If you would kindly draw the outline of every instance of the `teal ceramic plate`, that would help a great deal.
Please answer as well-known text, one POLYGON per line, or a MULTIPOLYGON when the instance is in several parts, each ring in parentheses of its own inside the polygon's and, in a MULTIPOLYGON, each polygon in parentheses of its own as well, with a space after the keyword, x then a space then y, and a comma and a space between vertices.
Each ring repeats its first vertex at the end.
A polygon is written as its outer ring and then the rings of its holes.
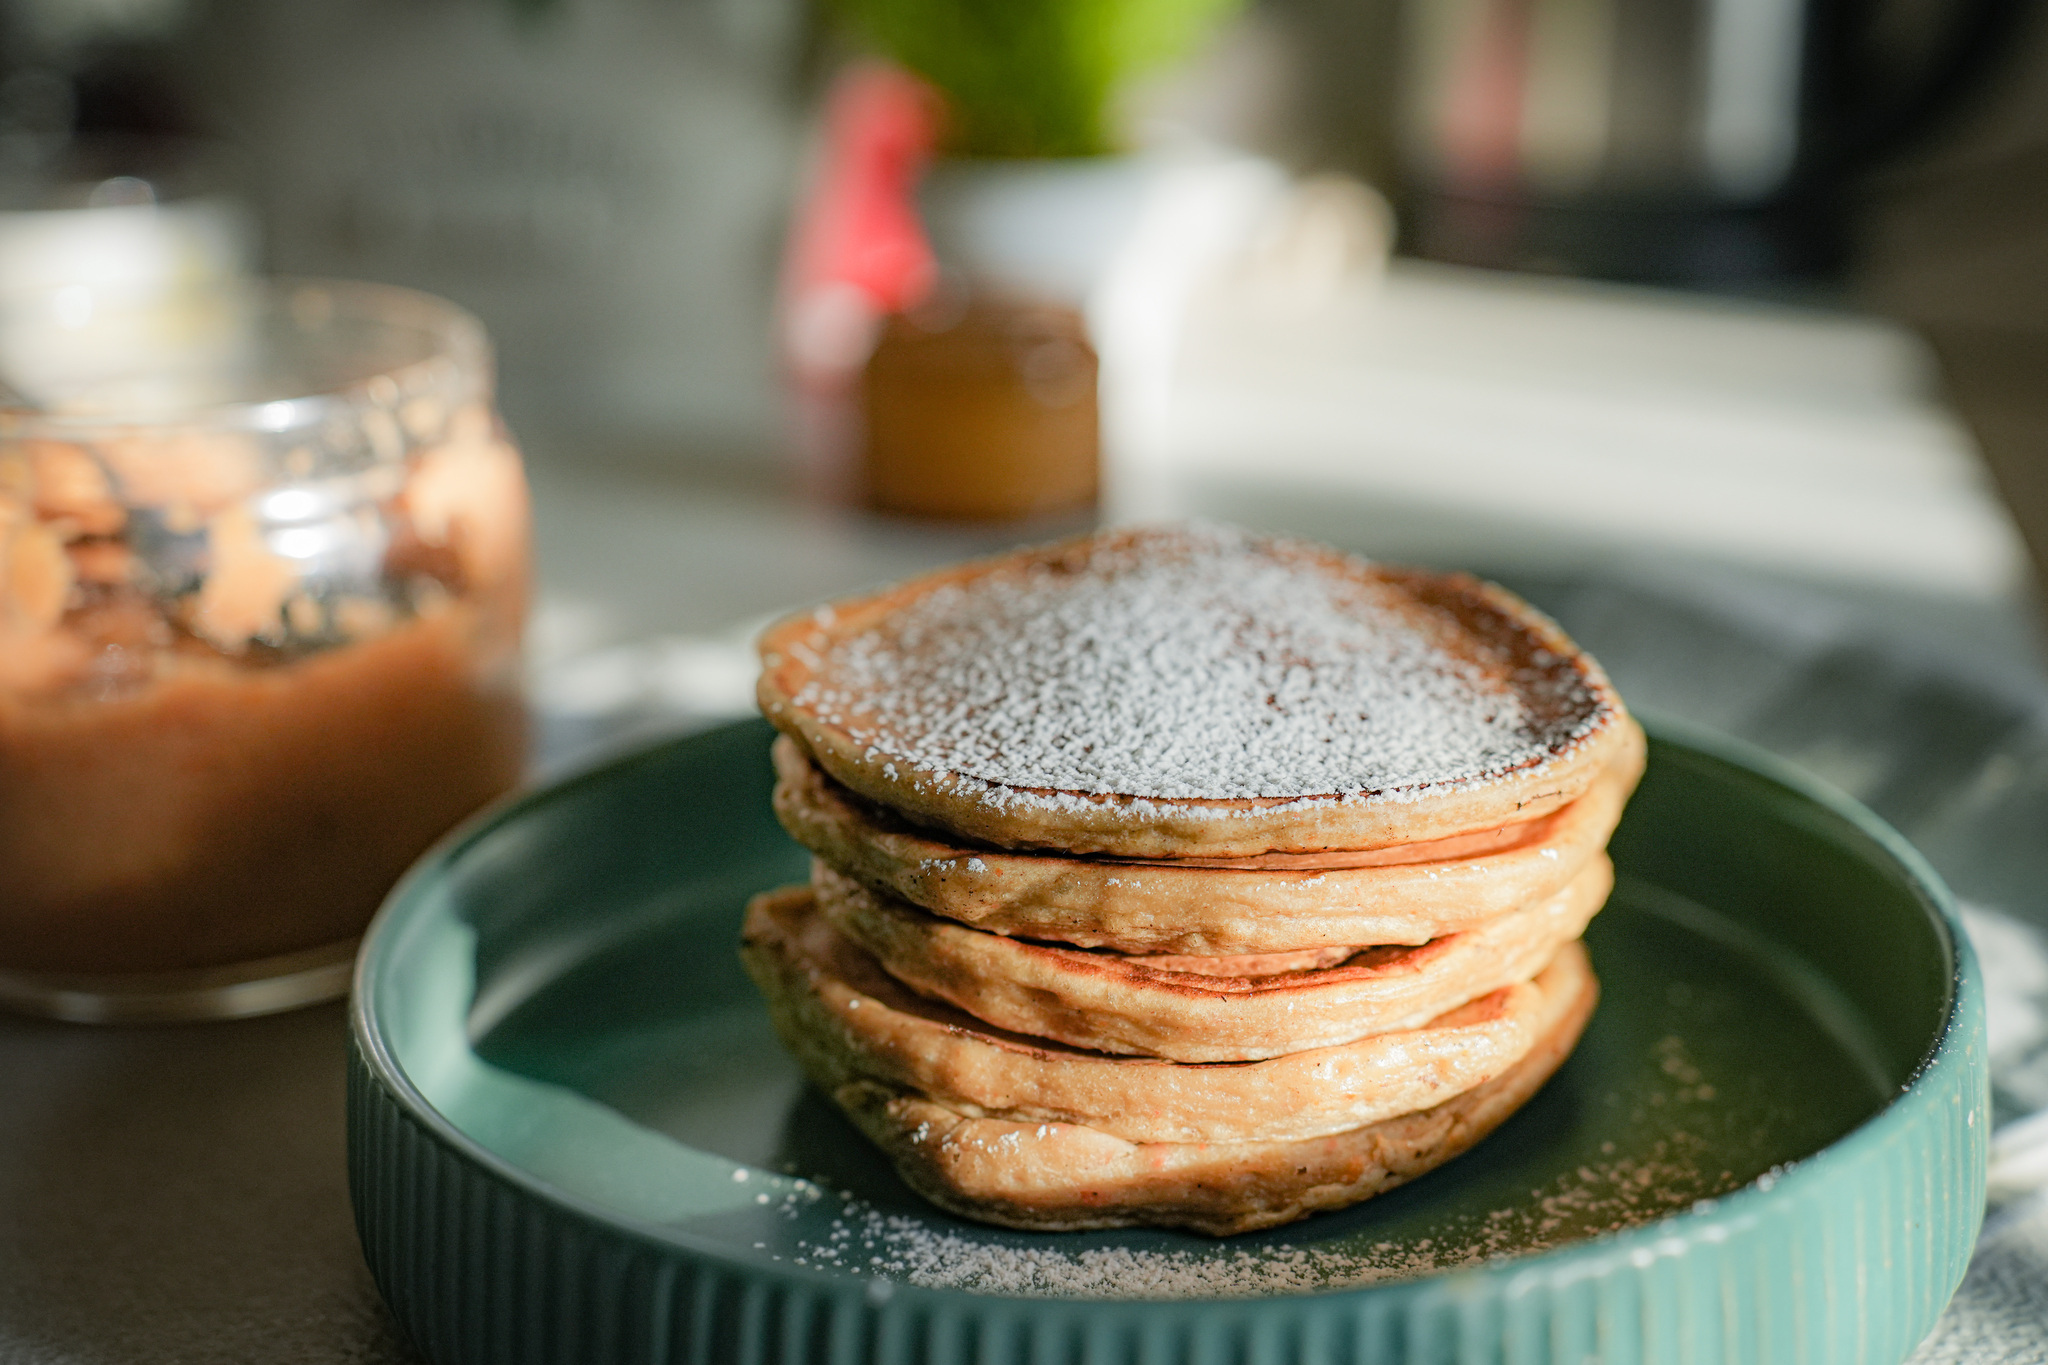
POLYGON ((1477 1149, 1410 1186, 1344 1212, 1222 1241, 1168 1233, 1015 1234, 950 1218, 911 1195, 786 1060, 733 950, 744 899, 806 868, 769 814, 768 729, 752 722, 678 740, 521 799, 474 823, 413 870, 373 927, 358 967, 350 1104, 351 1183, 366 1257, 400 1320, 434 1362, 1095 1362, 1893 1362, 1909 1353, 1961 1277, 1982 1211, 1987 1110, 1981 986, 1943 890, 1912 849, 1861 808, 1723 740, 1655 727, 1650 769, 1613 844, 1619 888, 1588 936, 1604 999, 1578 1051, 1539 1096, 1477 1149))

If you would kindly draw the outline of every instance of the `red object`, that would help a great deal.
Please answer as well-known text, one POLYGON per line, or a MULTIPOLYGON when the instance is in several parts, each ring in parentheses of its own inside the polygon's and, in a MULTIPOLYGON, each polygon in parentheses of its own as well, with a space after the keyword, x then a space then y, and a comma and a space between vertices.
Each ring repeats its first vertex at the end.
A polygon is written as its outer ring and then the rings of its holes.
POLYGON ((1525 81, 1531 38, 1531 0, 1486 0, 1459 53, 1447 94, 1450 105, 1444 126, 1442 149, 1450 175, 1458 182, 1477 191, 1511 189, 1517 178, 1526 92, 1525 81))
POLYGON ((795 218, 784 269, 784 338, 787 357, 799 380, 826 381, 857 373, 883 316, 913 307, 931 290, 936 266, 916 208, 915 191, 937 139, 938 99, 928 87, 903 70, 873 62, 853 66, 838 78, 826 104, 820 165, 795 218))

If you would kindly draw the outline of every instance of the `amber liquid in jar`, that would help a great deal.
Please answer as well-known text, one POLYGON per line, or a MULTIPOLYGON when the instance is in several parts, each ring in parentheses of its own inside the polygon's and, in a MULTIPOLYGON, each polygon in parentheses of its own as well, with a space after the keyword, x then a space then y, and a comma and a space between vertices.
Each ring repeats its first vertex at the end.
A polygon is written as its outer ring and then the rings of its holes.
POLYGON ((355 327, 332 344, 359 348, 396 311, 400 335, 353 362, 325 357, 345 382, 304 402, 279 400, 133 418, 116 411, 52 409, 0 417, 0 1001, 45 1012, 107 1018, 246 1012, 191 1003, 217 988, 323 959, 339 963, 403 869, 457 821, 518 782, 527 730, 516 683, 528 583, 528 507, 520 462, 488 404, 488 360, 473 322, 418 295, 338 286, 306 287, 258 320, 314 350, 339 319, 355 327), (159 1004, 185 997, 188 1008, 121 1007, 125 985, 159 1004))

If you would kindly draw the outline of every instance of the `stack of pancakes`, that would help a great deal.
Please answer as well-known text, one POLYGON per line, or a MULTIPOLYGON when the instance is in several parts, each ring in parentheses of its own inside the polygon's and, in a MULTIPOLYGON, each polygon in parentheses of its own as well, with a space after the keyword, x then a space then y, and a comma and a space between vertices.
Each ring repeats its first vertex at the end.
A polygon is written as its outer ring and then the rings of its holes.
POLYGON ((782 622, 762 639, 761 705, 778 728, 776 814, 814 856, 812 884, 763 894, 748 909, 742 952, 785 1041, 814 1079, 928 1199, 961 1214, 1015 1227, 1059 1230, 1155 1223, 1229 1234, 1356 1202, 1432 1168, 1476 1143, 1541 1086, 1574 1045, 1598 994, 1579 936, 1612 887, 1605 845, 1643 765, 1643 739, 1597 666, 1549 622, 1507 593, 1464 576, 1391 569, 1313 546, 1200 526, 1122 531, 964 566, 782 622))

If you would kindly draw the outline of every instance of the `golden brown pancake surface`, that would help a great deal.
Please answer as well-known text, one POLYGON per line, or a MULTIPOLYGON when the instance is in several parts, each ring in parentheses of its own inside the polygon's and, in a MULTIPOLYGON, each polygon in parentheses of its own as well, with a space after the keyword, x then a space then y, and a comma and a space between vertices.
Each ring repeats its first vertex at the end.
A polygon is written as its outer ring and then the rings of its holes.
POLYGON ((1000 1030, 906 990, 818 915, 809 887, 766 893, 749 904, 741 955, 765 995, 778 1032, 815 1080, 830 1087, 855 1078, 920 1093, 965 1114, 1048 1123, 1078 1123, 1132 1142, 1201 1143, 1295 1140, 1340 1132, 1434 1105, 1503 1072, 1535 1044, 1548 1002, 1587 975, 1583 955, 1571 947, 1534 980, 1502 988, 1414 1028, 1260 1061, 1198 1066, 1078 1050, 1000 1030))
POLYGON ((1219 1236, 1277 1226, 1315 1212, 1345 1207, 1415 1179, 1472 1147, 1528 1100, 1569 1056, 1595 1006, 1599 990, 1576 944, 1564 950, 1577 965, 1570 986, 1547 997, 1536 1044, 1502 1074, 1428 1108, 1348 1131, 1301 1141, 1187 1144, 1134 1143, 1079 1125, 1035 1124, 967 1115, 935 1100, 859 1078, 831 1084, 826 1092, 889 1157, 906 1182, 934 1203, 962 1216, 1010 1227, 1050 1231, 1136 1226, 1183 1227, 1219 1236))
POLYGON ((1420 944, 1552 897, 1600 854, 1643 768, 1644 740, 1633 720, 1624 720, 1614 758, 1581 798, 1545 816, 1505 827, 1506 838, 1477 837, 1481 851, 1430 859, 1445 843, 1383 851, 1415 859, 1310 871, 1171 861, 1140 863, 968 847, 917 827, 854 795, 822 773, 799 745, 785 737, 774 745, 776 814, 789 832, 824 861, 875 889, 945 917, 994 932, 1130 953, 1240 954, 1384 944, 1420 944))
POLYGON ((999 1029, 1091 1050, 1195 1063, 1260 1060, 1413 1028, 1500 988, 1530 979, 1582 931, 1612 889, 1612 868, 1602 855, 1547 901, 1422 945, 1340 950, 1336 963, 1317 952, 1206 959, 1181 956, 1131 956, 1009 938, 966 927, 875 893, 821 865, 814 865, 813 890, 824 917, 896 979, 924 996, 944 1001, 999 1029))
POLYGON ((1129 529, 959 567, 785 620, 762 637, 761 708, 839 783, 922 824, 997 847, 1142 858, 1235 857, 1375 848, 1479 832, 1544 814, 1578 798, 1624 742, 1624 711, 1602 672, 1551 623, 1507 592, 1467 577, 1389 568, 1305 544, 1211 526, 1129 529))
POLYGON ((806 1072, 928 1198, 956 1213, 1023 1229, 1174 1225, 1225 1235, 1368 1199, 1465 1151, 1535 1092, 1573 1048, 1599 994, 1580 936, 1614 881, 1605 846, 1645 765, 1645 739, 1596 664, 1544 617, 1505 591, 1465 576, 1388 567, 1301 542, 1201 524, 1121 529, 955 567, 785 619, 761 637, 760 706, 776 727, 774 811, 814 858, 812 884, 758 895, 748 906, 740 951, 781 1037, 806 1072))

